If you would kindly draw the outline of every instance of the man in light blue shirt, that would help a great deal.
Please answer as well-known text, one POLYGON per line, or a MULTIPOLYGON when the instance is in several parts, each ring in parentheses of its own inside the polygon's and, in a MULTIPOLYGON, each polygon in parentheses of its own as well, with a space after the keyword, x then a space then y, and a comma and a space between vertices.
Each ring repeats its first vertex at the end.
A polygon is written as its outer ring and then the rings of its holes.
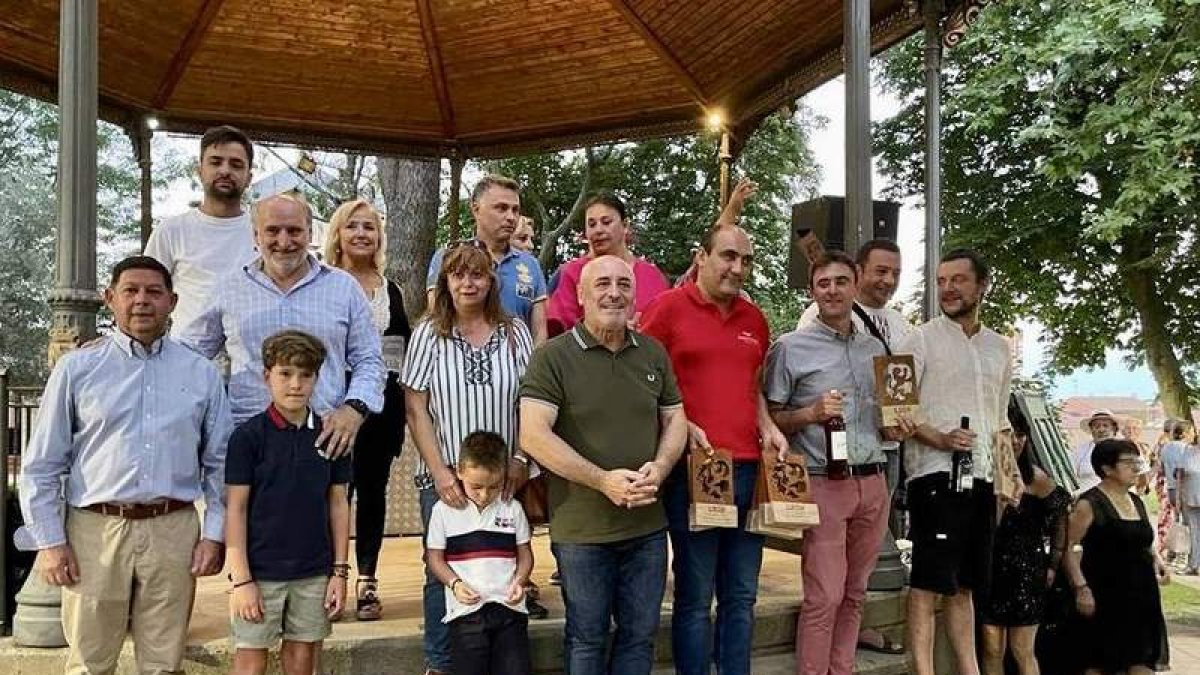
POLYGON ((775 423, 788 436, 793 451, 805 454, 811 477, 811 493, 820 510, 820 524, 806 531, 803 541, 802 568, 804 595, 797 631, 798 671, 849 675, 854 669, 856 647, 868 579, 875 564, 888 515, 887 463, 875 390, 874 357, 886 355, 882 342, 855 326, 853 310, 858 272, 854 261, 841 251, 829 251, 810 265, 810 287, 819 311, 813 323, 781 337, 769 350, 764 375, 765 395, 775 423), (837 442, 825 426, 839 416, 844 422, 844 445, 837 442), (832 470, 827 457, 846 461, 842 471, 832 470))
POLYGON ((348 273, 321 263, 307 250, 311 239, 311 210, 299 196, 284 194, 264 199, 254 208, 253 221, 260 257, 219 281, 208 306, 180 339, 210 359, 225 346, 231 361, 229 393, 234 422, 238 424, 266 410, 270 400, 263 375, 261 348, 267 337, 285 329, 301 330, 320 338, 327 350, 310 405, 323 419, 323 429, 318 441, 334 458, 348 451, 367 413, 382 411, 384 370, 380 337, 372 323, 370 306, 359 284, 348 273))
POLYGON ((47 583, 63 588, 63 627, 69 646, 67 672, 113 672, 128 625, 132 625, 139 672, 174 672, 180 668, 196 577, 217 574, 223 565, 223 480, 226 443, 232 427, 222 379, 215 365, 165 335, 168 317, 176 302, 170 274, 156 259, 136 255, 117 264, 104 295, 119 330, 61 357, 47 382, 34 432, 23 458, 18 488, 25 525, 16 535, 19 547, 38 550, 36 570, 47 583), (203 496, 206 507, 201 528, 194 503, 203 496))
MULTIPOLYGON (((544 276, 536 257, 510 245, 520 214, 519 185, 511 179, 500 176, 486 175, 478 182, 472 192, 470 209, 476 226, 474 239, 465 242, 486 250, 495 262, 502 308, 509 314, 525 322, 534 340, 535 346, 546 340, 546 300, 548 295, 544 276)), ((430 305, 445 251, 443 247, 435 252, 429 267, 426 286, 430 305)))

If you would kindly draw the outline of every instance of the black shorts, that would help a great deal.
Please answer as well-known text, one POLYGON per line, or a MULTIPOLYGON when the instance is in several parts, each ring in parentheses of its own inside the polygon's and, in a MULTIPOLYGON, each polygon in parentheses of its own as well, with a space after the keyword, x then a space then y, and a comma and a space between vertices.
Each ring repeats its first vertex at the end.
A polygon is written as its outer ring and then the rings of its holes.
POLYGON ((993 538, 995 529, 995 499, 992 483, 975 480, 971 491, 955 492, 949 487, 949 473, 941 472, 913 479, 908 484, 907 490, 910 520, 909 539, 912 543, 911 587, 951 596, 966 588, 980 595, 985 593, 990 577, 993 538))

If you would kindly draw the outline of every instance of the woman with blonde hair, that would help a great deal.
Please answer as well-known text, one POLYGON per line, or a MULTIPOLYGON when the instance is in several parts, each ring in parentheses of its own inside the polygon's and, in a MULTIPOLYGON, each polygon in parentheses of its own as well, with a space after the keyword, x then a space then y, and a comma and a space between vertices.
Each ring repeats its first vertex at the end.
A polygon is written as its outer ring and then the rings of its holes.
POLYGON ((353 452, 353 477, 349 492, 352 499, 357 493, 355 542, 358 577, 356 585, 356 617, 362 622, 381 618, 382 608, 376 574, 385 521, 387 484, 393 460, 399 456, 403 447, 405 417, 404 392, 399 381, 406 341, 412 336, 399 285, 384 276, 387 241, 383 220, 379 212, 365 199, 356 199, 340 205, 330 219, 322 249, 324 262, 347 272, 358 281, 370 304, 374 326, 380 332, 387 375, 384 392, 384 408, 380 414, 367 417, 357 435, 353 452))
MULTIPOLYGON (((448 246, 438 270, 428 313, 414 329, 403 372, 408 421, 420 458, 415 479, 423 524, 427 527, 434 507, 439 500, 456 509, 468 508, 468 500, 456 474, 460 447, 467 435, 477 431, 494 432, 502 437, 510 450, 504 496, 513 495, 528 478, 528 459, 516 448, 518 389, 532 353, 533 339, 525 323, 504 313, 493 259, 481 242, 469 240, 448 246)), ((447 603, 444 587, 427 565, 424 592, 424 647, 427 673, 451 673, 452 649, 469 648, 468 641, 450 641, 451 627, 443 622, 447 603)), ((524 611, 524 597, 518 601, 524 611)))

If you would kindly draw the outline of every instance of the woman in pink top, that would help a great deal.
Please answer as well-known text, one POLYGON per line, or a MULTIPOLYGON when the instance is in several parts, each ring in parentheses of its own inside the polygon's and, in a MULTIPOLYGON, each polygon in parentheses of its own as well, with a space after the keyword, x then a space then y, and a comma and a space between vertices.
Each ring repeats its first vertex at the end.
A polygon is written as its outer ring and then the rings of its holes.
POLYGON ((635 327, 641 313, 654 297, 670 288, 667 278, 653 263, 634 256, 626 244, 629 231, 624 203, 612 193, 601 193, 591 197, 586 204, 584 233, 589 245, 589 254, 565 263, 560 269, 558 285, 550 297, 547 312, 548 335, 552 336, 570 329, 583 316, 578 297, 578 283, 584 265, 595 256, 612 255, 623 259, 632 267, 635 277, 635 312, 632 323, 635 327))

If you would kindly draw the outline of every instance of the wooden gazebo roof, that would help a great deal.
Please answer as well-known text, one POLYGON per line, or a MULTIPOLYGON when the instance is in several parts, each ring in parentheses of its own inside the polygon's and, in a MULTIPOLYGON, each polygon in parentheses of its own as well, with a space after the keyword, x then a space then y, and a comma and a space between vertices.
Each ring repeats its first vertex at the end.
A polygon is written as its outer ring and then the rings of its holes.
MULTIPOLYGON (((153 114, 165 130, 196 132, 217 123, 234 123, 262 140, 410 155, 494 156, 696 131, 712 109, 724 111, 731 125, 749 124, 841 72, 842 0, 100 0, 100 115, 127 126, 153 114)), ((0 86, 49 100, 55 99, 59 0, 8 2, 0 16, 0 86)), ((872 50, 881 50, 919 29, 921 21, 914 0, 872 0, 872 50)))

